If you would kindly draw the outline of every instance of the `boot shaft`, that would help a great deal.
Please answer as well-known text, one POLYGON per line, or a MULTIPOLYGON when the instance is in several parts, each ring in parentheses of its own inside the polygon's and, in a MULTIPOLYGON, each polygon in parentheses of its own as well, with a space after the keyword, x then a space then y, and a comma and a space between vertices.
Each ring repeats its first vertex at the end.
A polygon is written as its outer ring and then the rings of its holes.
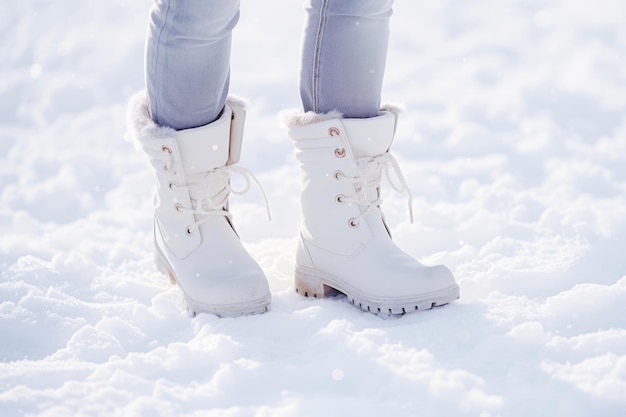
POLYGON ((395 133, 396 115, 390 112, 382 112, 379 116, 367 119, 318 118, 307 124, 301 115, 295 116, 286 122, 290 125, 289 133, 295 144, 295 154, 300 164, 302 190, 301 195, 301 205, 303 221, 301 231, 303 238, 312 244, 338 254, 349 256, 361 251, 371 240, 380 236, 389 240, 389 234, 378 205, 380 194, 380 183, 382 167, 374 161, 387 154, 395 133))
POLYGON ((177 131, 167 127, 160 126, 153 122, 149 114, 147 101, 144 93, 139 93, 130 100, 128 116, 129 136, 148 157, 156 175, 155 213, 166 243, 175 255, 182 259, 194 251, 201 243, 201 234, 188 227, 199 221, 199 216, 193 211, 228 210, 229 176, 227 171, 220 169, 239 162, 245 117, 245 108, 242 100, 229 100, 220 116, 215 122, 201 127, 177 131))

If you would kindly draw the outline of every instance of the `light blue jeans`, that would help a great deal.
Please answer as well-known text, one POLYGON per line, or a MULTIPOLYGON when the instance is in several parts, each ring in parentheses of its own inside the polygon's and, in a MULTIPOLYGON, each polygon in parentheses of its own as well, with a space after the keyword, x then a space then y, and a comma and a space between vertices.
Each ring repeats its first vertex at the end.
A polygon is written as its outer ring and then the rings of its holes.
MULTIPOLYGON (((216 120, 223 108, 229 90, 231 34, 239 18, 239 0, 154 0, 146 43, 145 77, 151 116, 157 124, 171 127, 177 130, 201 126, 216 120)), ((336 110, 351 118, 374 117, 378 112, 387 53, 389 28, 393 0, 305 0, 306 16, 301 50, 300 93, 304 111, 326 112, 336 110)))

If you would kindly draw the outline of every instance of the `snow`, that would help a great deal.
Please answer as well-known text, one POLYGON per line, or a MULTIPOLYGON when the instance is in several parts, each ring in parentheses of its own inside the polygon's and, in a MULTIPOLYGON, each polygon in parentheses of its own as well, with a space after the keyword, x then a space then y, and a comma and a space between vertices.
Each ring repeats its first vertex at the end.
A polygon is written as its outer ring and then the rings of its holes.
POLYGON ((126 100, 143 85, 142 54, 149 1, 120 0, 59 2, 27 0, 4 3, 0 21, 0 266, 0 416, 324 416, 341 415, 454 416, 626 416, 626 78, 626 7, 621 0, 497 0, 419 2, 396 0, 384 95, 386 100, 407 104, 393 149, 414 194, 415 223, 410 225, 405 196, 386 191, 384 209, 397 244, 426 263, 446 263, 456 272, 463 298, 451 305, 399 318, 383 318, 355 310, 344 298, 309 300, 294 293, 290 267, 299 222, 297 166, 290 142, 275 116, 281 109, 298 107, 297 60, 302 13, 299 1, 242 1, 242 18, 234 37, 232 91, 247 96, 251 103, 241 164, 255 172, 267 192, 274 220, 267 222, 260 193, 255 190, 231 203, 242 240, 267 273, 273 294, 272 311, 265 315, 223 320, 209 315, 189 316, 180 292, 152 267, 151 232, 153 182, 147 161, 124 138, 126 100))

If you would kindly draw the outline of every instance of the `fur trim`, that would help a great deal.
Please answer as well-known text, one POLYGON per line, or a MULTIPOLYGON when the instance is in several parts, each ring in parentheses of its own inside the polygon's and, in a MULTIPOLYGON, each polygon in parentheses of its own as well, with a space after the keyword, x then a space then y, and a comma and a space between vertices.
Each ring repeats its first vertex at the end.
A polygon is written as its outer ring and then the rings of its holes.
POLYGON ((381 105, 380 111, 383 112, 383 111, 390 112, 398 119, 398 116, 402 113, 406 111, 406 107, 404 104, 398 103, 385 103, 381 105))
POLYGON ((141 139, 146 138, 164 138, 174 136, 176 131, 169 127, 157 125, 152 119, 149 112, 147 97, 146 92, 142 91, 132 96, 129 100, 126 117, 126 122, 127 130, 125 135, 125 139, 131 141, 137 149, 142 149, 141 139))
MULTIPOLYGON (((125 139, 133 143, 137 149, 142 149, 141 139, 152 138, 156 139, 170 137, 176 135, 176 130, 166 126, 160 126, 153 121, 150 115, 146 91, 140 91, 132 96, 129 100, 126 117, 126 122, 127 130, 124 136, 125 139)), ((247 108, 247 101, 242 97, 235 95, 229 95, 226 103, 232 107, 247 108)))
POLYGON ((304 112, 304 113, 298 110, 286 110, 279 113, 279 119, 281 124, 289 128, 299 127, 311 124, 334 119, 342 118, 342 113, 336 111, 332 111, 327 113, 316 113, 312 111, 304 112))
POLYGON ((248 100, 241 96, 230 94, 227 98, 227 99, 226 103, 232 106, 235 106, 240 108, 247 109, 248 107, 248 100))
MULTIPOLYGON (((343 118, 343 114, 337 111, 333 111, 326 113, 316 113, 312 111, 304 112, 293 110, 286 110, 279 113, 279 119, 280 123, 288 128, 294 128, 320 122, 339 118, 343 118)), ((381 106, 380 111, 393 113, 396 119, 406 109, 403 105, 395 103, 386 103, 381 106)))

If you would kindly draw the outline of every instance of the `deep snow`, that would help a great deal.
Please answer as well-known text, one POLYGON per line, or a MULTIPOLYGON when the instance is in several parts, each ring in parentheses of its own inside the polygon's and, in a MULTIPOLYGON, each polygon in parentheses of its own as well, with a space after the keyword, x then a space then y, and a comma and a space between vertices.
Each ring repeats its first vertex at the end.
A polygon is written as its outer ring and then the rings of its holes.
POLYGON ((0 19, 0 303, 0 416, 330 416, 335 415, 460 416, 626 416, 626 4, 620 0, 564 0, 396 1, 384 97, 407 105, 393 149, 414 194, 416 222, 410 225, 404 196, 386 193, 384 207, 394 238, 405 250, 427 263, 447 263, 461 284, 462 300, 444 307, 399 318, 383 318, 358 311, 343 299, 309 300, 294 293, 291 280, 291 259, 299 222, 297 167, 290 142, 275 118, 280 109, 298 107, 297 60, 302 13, 300 1, 276 0, 269 2, 243 0, 241 21, 234 39, 232 91, 247 96, 251 103, 242 165, 254 171, 268 192, 274 221, 266 222, 262 200, 257 190, 232 201, 234 216, 244 243, 267 272, 274 297, 271 313, 228 320, 202 314, 193 318, 185 311, 181 294, 152 265, 150 236, 153 183, 147 162, 123 139, 126 100, 142 86, 142 53, 149 0, 65 1, 22 0, 4 3, 0 19))

